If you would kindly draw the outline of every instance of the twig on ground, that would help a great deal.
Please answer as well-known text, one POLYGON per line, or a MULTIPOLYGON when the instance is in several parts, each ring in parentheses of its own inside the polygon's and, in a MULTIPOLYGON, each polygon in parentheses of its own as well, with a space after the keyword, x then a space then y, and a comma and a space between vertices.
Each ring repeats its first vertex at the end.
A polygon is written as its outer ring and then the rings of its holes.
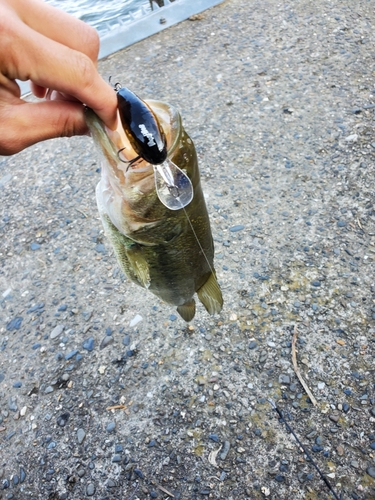
POLYGON ((174 495, 170 492, 160 485, 157 485, 158 488, 165 493, 171 497, 174 498, 174 495))
POLYGON ((309 453, 306 448, 301 442, 290 426, 286 421, 282 412, 276 405, 274 401, 270 399, 267 399, 273 408, 279 416, 279 422, 284 423, 288 431, 292 434, 296 441, 307 457, 310 461, 313 466, 317 471, 319 475, 329 489, 332 494, 336 500, 342 500, 342 495, 338 496, 327 478, 320 469, 309 453))
POLYGON ((125 405, 121 404, 118 405, 110 406, 105 409, 108 411, 113 410, 117 410, 117 409, 121 410, 125 410, 127 407, 125 405))
POLYGON ((132 494, 129 498, 128 500, 132 500, 134 497, 139 488, 139 483, 137 483, 136 487, 132 494))
POLYGON ((305 390, 311 401, 314 406, 317 406, 318 403, 310 390, 308 386, 302 377, 297 364, 296 352, 297 330, 296 325, 294 328, 294 333, 292 341, 292 359, 294 370, 301 384, 305 390))

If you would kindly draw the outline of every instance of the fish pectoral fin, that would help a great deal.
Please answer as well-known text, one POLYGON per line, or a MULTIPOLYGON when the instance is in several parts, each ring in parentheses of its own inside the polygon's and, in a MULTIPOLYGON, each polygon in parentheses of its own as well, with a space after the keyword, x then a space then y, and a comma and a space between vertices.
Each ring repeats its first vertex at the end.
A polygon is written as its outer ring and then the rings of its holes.
POLYGON ((191 300, 184 303, 184 304, 180 305, 177 307, 177 311, 183 319, 187 322, 191 321, 194 318, 195 314, 195 301, 196 300, 192 299, 191 300))
POLYGON ((129 265, 131 266, 132 270, 136 277, 139 282, 143 287, 148 288, 150 284, 150 276, 148 263, 144 257, 140 248, 138 245, 133 245, 135 246, 126 249, 126 255, 128 259, 129 265))
POLYGON ((197 292, 198 297, 206 309, 208 313, 212 315, 220 312, 222 308, 223 304, 223 300, 221 291, 214 272, 211 272, 210 276, 205 283, 197 292))

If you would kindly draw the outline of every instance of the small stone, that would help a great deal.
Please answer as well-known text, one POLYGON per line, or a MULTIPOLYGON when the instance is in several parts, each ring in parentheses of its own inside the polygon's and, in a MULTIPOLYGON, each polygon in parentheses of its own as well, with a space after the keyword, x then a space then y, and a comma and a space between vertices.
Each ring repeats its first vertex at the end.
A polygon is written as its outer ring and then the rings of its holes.
POLYGON ((53 390, 54 390, 52 386, 47 386, 44 391, 45 395, 46 394, 53 392, 53 390))
POLYGON ((16 412, 18 410, 17 401, 15 397, 14 396, 9 399, 8 404, 9 410, 16 412))
POLYGON ((135 326, 140 322, 143 320, 142 316, 138 314, 136 314, 134 318, 130 321, 129 326, 131 327, 135 326))
POLYGON ((354 468, 358 469, 359 468, 359 464, 357 460, 352 460, 350 463, 350 465, 354 468))
POLYGON ((23 467, 20 467, 20 483, 23 483, 26 478, 26 473, 23 467))
POLYGON ((337 446, 336 450, 339 456, 343 456, 344 454, 344 448, 340 445, 338 446, 337 446))
POLYGON ((366 473, 373 478, 375 478, 375 466, 370 466, 366 469, 366 473))
POLYGON ((94 339, 93 337, 89 337, 89 338, 83 341, 82 346, 84 349, 90 352, 94 349, 94 339))
POLYGON ((243 230, 245 226, 243 225, 236 225, 229 228, 230 233, 231 232, 237 232, 243 230))
POLYGON ((85 434, 86 435, 84 430, 81 427, 79 430, 78 428, 77 435, 77 439, 79 444, 83 444, 82 443, 85 438, 85 434))
POLYGON ((100 374, 104 374, 106 369, 106 366, 105 365, 101 365, 98 370, 100 374))
POLYGON ((279 382, 280 384, 284 384, 289 385, 291 381, 290 378, 290 376, 286 374, 281 374, 279 377, 279 382))
POLYGON ((226 458, 229 452, 230 448, 230 442, 228 441, 224 441, 224 444, 220 454, 220 459, 224 461, 226 458))
POLYGON ((16 317, 7 323, 6 328, 8 331, 19 330, 21 326, 23 319, 22 317, 16 317))
POLYGON ((135 467, 134 472, 139 478, 143 479, 144 477, 144 476, 141 470, 136 468, 135 467))
POLYGON ((215 442, 219 442, 219 436, 216 434, 211 434, 207 437, 209 437, 209 439, 215 442))
POLYGON ((342 407, 342 411, 345 413, 347 413, 349 411, 350 407, 348 403, 343 403, 342 407))
POLYGON ((110 422, 106 427, 106 431, 109 433, 113 432, 114 431, 116 426, 115 422, 110 422))
POLYGON ((110 336, 106 335, 103 339, 100 345, 100 350, 101 350, 105 348, 109 345, 114 342, 113 336, 110 336))
POLYGON ((252 350, 255 349, 258 345, 259 344, 255 341, 251 341, 248 347, 250 347, 248 348, 252 350))
POLYGON ((68 412, 61 414, 57 419, 57 423, 60 427, 64 427, 66 424, 69 418, 70 414, 68 412))
POLYGON ((25 415, 27 411, 27 406, 24 406, 20 411, 20 416, 25 416, 25 415))
POLYGON ((329 419, 334 422, 337 423, 339 420, 340 416, 336 414, 331 414, 330 416, 329 414, 329 419))
POLYGON ((52 331, 50 335, 50 339, 54 339, 58 337, 64 330, 64 326, 62 325, 57 325, 52 331))
POLYGON ((95 485, 93 483, 89 483, 86 488, 86 495, 89 496, 93 496, 95 492, 95 485))

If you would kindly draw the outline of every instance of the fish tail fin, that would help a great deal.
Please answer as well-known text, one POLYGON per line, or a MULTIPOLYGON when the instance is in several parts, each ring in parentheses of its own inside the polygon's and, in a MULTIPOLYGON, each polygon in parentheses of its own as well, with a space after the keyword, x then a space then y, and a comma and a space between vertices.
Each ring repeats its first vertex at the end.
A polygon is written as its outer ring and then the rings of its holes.
POLYGON ((184 303, 184 304, 180 305, 177 307, 177 311, 183 319, 187 322, 191 321, 194 318, 195 314, 195 301, 196 300, 192 299, 191 300, 184 303))
POLYGON ((215 272, 211 272, 210 276, 205 283, 197 292, 198 297, 208 312, 209 314, 213 315, 220 312, 222 308, 223 304, 223 300, 221 291, 218 283, 216 277, 215 272))

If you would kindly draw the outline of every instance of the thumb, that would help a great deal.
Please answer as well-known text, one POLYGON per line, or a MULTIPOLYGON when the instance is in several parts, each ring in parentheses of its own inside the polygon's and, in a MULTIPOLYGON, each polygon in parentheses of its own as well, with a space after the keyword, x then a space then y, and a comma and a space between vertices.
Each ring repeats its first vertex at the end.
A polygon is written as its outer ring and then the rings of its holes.
POLYGON ((2 131, 0 137, 0 155, 9 155, 14 154, 35 143, 51 138, 86 134, 88 131, 84 116, 84 109, 82 104, 74 102, 60 101, 44 101, 36 103, 32 103, 17 99, 17 103, 4 103, 0 104, 0 123, 2 123, 2 131))

